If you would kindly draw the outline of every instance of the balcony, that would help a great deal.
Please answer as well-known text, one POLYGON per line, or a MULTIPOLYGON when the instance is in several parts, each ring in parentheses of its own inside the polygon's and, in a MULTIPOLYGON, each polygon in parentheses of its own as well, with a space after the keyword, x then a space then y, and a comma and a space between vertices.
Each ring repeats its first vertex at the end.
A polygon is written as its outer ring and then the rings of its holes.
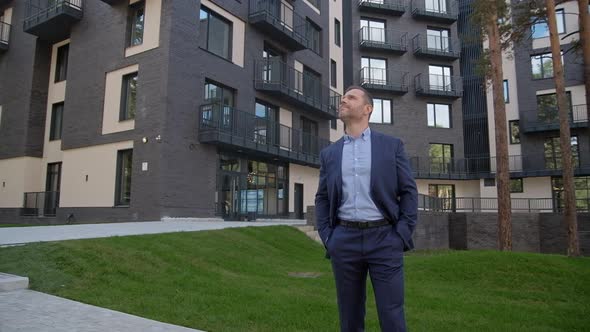
POLYGON ((450 24, 456 21, 458 18, 457 2, 453 0, 440 1, 422 0, 412 0, 411 5, 412 16, 416 19, 433 22, 450 24))
POLYGON ((4 22, 0 21, 0 52, 3 52, 8 50, 9 46, 10 33, 11 29, 11 25, 4 22))
POLYGON ((307 48, 308 40, 306 37, 306 21, 304 17, 294 12, 292 8, 280 1, 266 0, 250 0, 249 5, 249 22, 267 35, 292 51, 298 51, 307 48))
POLYGON ((24 31, 30 34, 37 36, 41 39, 53 43, 68 38, 72 26, 83 17, 83 0, 27 0, 25 15, 23 26, 24 31))
POLYGON ((42 217, 55 216, 58 205, 59 207, 59 202, 60 192, 48 191, 50 192, 28 192, 24 193, 24 198, 23 207, 21 211, 21 216, 35 216, 42 217))
MULTIPOLYGON (((409 158, 412 171, 416 178, 439 179, 478 179, 493 176, 496 172, 496 157, 465 158, 433 157, 414 156, 409 158)), ((508 156, 508 166, 511 177, 558 176, 562 175, 562 161, 559 154, 532 153, 528 153, 524 155, 512 155, 508 156)), ((574 175, 586 175, 590 174, 590 151, 578 151, 574 156, 574 175)))
POLYGON ((388 92, 393 94, 402 95, 408 92, 407 72, 381 68, 363 67, 360 71, 360 85, 364 88, 370 91, 384 92, 388 92))
POLYGON ((237 110, 233 108, 217 104, 205 104, 200 107, 199 122, 199 140, 203 143, 208 143, 231 148, 240 151, 244 151, 257 156, 282 160, 308 166, 319 167, 319 152, 331 143, 328 140, 294 129, 255 115, 255 114, 237 110))
POLYGON ((359 31, 359 45, 361 49, 368 50, 385 51, 400 54, 407 52, 407 33, 393 30, 388 30, 380 28, 376 28, 362 27, 359 31))
POLYGON ((389 15, 394 16, 402 16, 406 10, 406 6, 403 0, 358 0, 358 6, 360 11, 376 13, 389 15))
POLYGON ((337 118, 337 114, 330 105, 330 90, 328 86, 322 84, 320 78, 308 73, 304 73, 299 71, 276 58, 269 58, 255 61, 255 88, 260 91, 275 95, 279 97, 283 97, 290 102, 300 107, 304 110, 329 119, 337 118))
POLYGON ((460 56, 460 46, 457 44, 453 44, 451 39, 447 37, 418 34, 412 38, 413 52, 418 57, 433 59, 448 60, 457 60, 460 56))
MULTIPOLYGON (((522 120, 520 121, 521 131, 527 133, 550 131, 559 131, 559 116, 557 108, 551 107, 547 107, 537 110, 522 112, 522 120)), ((588 109, 587 105, 573 105, 569 113, 570 128, 588 128, 588 109)))
POLYGON ((338 93, 332 90, 330 90, 330 111, 333 113, 338 114, 339 107, 341 100, 341 95, 338 93))
POLYGON ((452 76, 432 74, 419 74, 414 77, 415 91, 417 96, 424 96, 448 98, 454 99, 462 97, 462 77, 458 76, 452 76))

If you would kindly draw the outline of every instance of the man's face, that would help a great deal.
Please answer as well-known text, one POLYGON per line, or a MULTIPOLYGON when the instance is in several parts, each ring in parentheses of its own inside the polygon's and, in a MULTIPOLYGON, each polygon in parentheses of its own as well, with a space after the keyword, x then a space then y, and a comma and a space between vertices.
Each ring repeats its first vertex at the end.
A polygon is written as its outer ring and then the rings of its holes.
POLYGON ((341 120, 346 121, 357 121, 362 120, 365 116, 367 119, 371 111, 371 107, 366 101, 363 91, 356 89, 352 89, 342 96, 340 105, 339 110, 339 116, 341 120))

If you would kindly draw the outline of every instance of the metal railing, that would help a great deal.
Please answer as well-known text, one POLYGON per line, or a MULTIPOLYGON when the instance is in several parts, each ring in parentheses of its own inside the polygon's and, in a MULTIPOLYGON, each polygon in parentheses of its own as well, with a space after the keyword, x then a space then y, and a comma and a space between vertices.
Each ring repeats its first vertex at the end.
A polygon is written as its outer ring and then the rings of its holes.
POLYGON ((50 191, 46 192, 28 192, 24 193, 24 200, 23 207, 21 211, 21 216, 55 216, 58 205, 59 207, 59 202, 60 192, 50 191))
POLYGON ((7 23, 0 21, 0 43, 8 44, 10 35, 11 25, 7 23))
POLYGON ((379 68, 369 67, 364 67, 360 69, 360 86, 373 85, 382 86, 386 89, 389 88, 400 91, 408 91, 408 85, 407 78, 408 72, 401 71, 390 69, 379 68))
POLYGON ((298 71, 293 67, 288 65, 280 59, 272 58, 255 60, 255 83, 270 85, 274 88, 277 87, 287 90, 288 94, 293 96, 307 104, 321 110, 328 110, 329 106, 330 88, 326 85, 322 84, 321 79, 313 75, 303 72, 298 71))
POLYGON ((281 27, 297 35, 297 37, 307 41, 306 34, 306 22, 305 18, 294 11, 292 7, 286 5, 279 0, 250 0, 249 5, 249 14, 251 15, 264 14, 268 16, 281 27))
POLYGON ((330 89, 330 106, 331 112, 337 113, 338 111, 342 96, 338 93, 330 89))
MULTIPOLYGON (((414 173, 418 176, 435 176, 440 177, 446 175, 450 177, 457 176, 479 176, 485 174, 497 173, 497 157, 491 157, 458 158, 444 157, 429 157, 413 156, 409 158, 411 167, 414 173)), ((523 155, 512 155, 508 156, 508 162, 509 172, 514 173, 524 172, 525 173, 538 173, 560 171, 562 170, 561 155, 557 154, 531 153, 523 155)), ((574 152, 573 159, 574 168, 579 170, 590 171, 590 160, 584 158, 590 154, 589 150, 585 152, 574 152)))
MULTIPOLYGON (((559 113, 557 107, 541 107, 536 110, 522 111, 522 126, 524 131, 528 131, 559 130, 559 113)), ((575 125, 573 126, 581 125, 588 122, 588 109, 587 105, 573 105, 569 111, 569 119, 570 125, 575 125)))
MULTIPOLYGON (((498 198, 468 197, 454 197, 456 198, 436 197, 420 194, 418 196, 418 210, 424 211, 441 212, 498 212, 498 198)), ((561 212, 563 208, 564 200, 560 198, 511 198, 511 212, 541 213, 548 213, 561 212)), ((590 212, 590 198, 576 199, 576 207, 578 212, 590 212)))
POLYGON ((414 53, 421 53, 435 55, 458 57, 460 52, 460 47, 457 42, 453 42, 451 38, 447 37, 431 35, 426 34, 426 38, 421 34, 417 34, 412 38, 412 42, 413 48, 414 53))
POLYGON ((63 11, 64 8, 71 8, 82 12, 83 0, 26 0, 24 27, 30 26, 45 20, 63 11))
POLYGON ((308 155, 314 157, 319 157, 319 152, 330 144, 329 140, 321 138, 306 132, 288 127, 266 118, 257 117, 255 114, 239 110, 216 103, 205 104, 200 107, 199 124, 199 132, 204 133, 212 130, 219 133, 227 135, 232 138, 232 142, 237 145, 247 147, 254 143, 259 149, 271 153, 276 150, 268 149, 273 147, 288 152, 293 153, 295 158, 299 155, 308 155))
POLYGON ((407 34, 408 33, 390 29, 362 27, 359 31, 359 36, 360 46, 367 46, 384 48, 403 51, 406 51, 407 47, 407 34))
POLYGON ((404 0, 358 0, 358 7, 375 7, 381 9, 392 10, 401 12, 405 11, 406 6, 404 0))
POLYGON ((451 76, 435 74, 417 74, 414 79, 415 86, 416 92, 423 93, 429 93, 443 95, 447 94, 452 95, 460 95, 462 92, 462 77, 458 76, 451 76))

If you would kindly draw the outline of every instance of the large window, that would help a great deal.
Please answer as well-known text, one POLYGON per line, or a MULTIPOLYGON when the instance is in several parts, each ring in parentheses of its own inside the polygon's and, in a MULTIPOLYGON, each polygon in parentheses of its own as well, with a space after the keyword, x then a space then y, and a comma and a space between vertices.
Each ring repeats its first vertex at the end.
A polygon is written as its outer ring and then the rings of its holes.
POLYGON ((145 14, 145 1, 141 1, 136 3, 130 7, 130 20, 129 24, 130 24, 129 46, 134 46, 139 45, 143 43, 144 32, 145 14))
POLYGON ((448 173, 452 169, 453 149, 453 145, 449 144, 431 143, 429 148, 430 166, 430 171, 434 173, 448 173))
MULTIPOLYGON (((551 94, 537 95, 537 116, 540 122, 551 123, 557 123, 559 120, 559 116, 557 99, 557 95, 555 93, 551 94)), ((572 109, 571 92, 567 91, 566 95, 568 111, 571 115, 572 109)))
POLYGON ((265 103, 261 101, 256 101, 255 108, 255 114, 256 116, 254 126, 254 141, 261 144, 277 145, 279 141, 280 129, 278 116, 279 110, 277 107, 265 103))
MULTIPOLYGON (((576 202, 576 208, 580 211, 589 211, 590 207, 590 176, 582 176, 574 178, 574 186, 576 202)), ((563 180, 561 177, 553 177, 552 180, 552 193, 556 206, 555 205, 556 211, 563 211, 565 203, 564 189, 563 180)))
POLYGON ((427 31, 427 48, 433 50, 441 52, 448 52, 450 49, 450 37, 449 39, 450 32, 448 29, 428 28, 427 31))
POLYGON ((319 127, 317 122, 307 118, 301 117, 300 125, 301 127, 301 134, 300 147, 302 152, 317 155, 319 154, 319 147, 317 138, 319 133, 319 127))
POLYGON ((448 66, 443 66, 429 65, 429 85, 431 90, 449 91, 453 91, 453 86, 451 78, 452 78, 452 68, 448 66))
POLYGON ((372 58, 366 57, 362 57, 361 61, 362 75, 362 81, 368 83, 372 84, 385 85, 387 84, 387 70, 386 72, 387 65, 387 61, 384 59, 372 58))
POLYGON ((436 198, 431 205, 434 210, 453 211, 455 208, 455 186, 451 184, 429 184, 428 192, 430 197, 436 198))
POLYGON ((447 11, 447 0, 425 0, 425 7, 426 11, 438 13, 446 13, 447 11))
MULTIPOLYGON (((551 138, 546 138, 544 144, 545 168, 550 169, 562 169, 562 159, 560 141, 560 137, 553 137, 551 138)), ((571 142, 572 162, 575 168, 576 166, 577 168, 579 161, 578 140, 577 136, 571 136, 571 142)))
POLYGON ((335 43, 337 46, 341 46, 341 27, 340 22, 339 20, 335 18, 334 21, 334 33, 335 33, 334 37, 335 43))
POLYGON ((447 104, 439 104, 427 103, 427 110, 428 126, 436 128, 451 128, 451 114, 450 110, 451 106, 447 104))
POLYGON ((207 81, 205 85, 204 95, 205 103, 213 104, 216 105, 203 111, 201 120, 206 124, 212 121, 219 121, 219 117, 221 117, 221 121, 220 123, 224 129, 230 129, 232 126, 232 109, 234 106, 234 90, 213 82, 207 81), (215 110, 219 110, 220 114, 215 114, 215 110))
POLYGON ((56 69, 55 76, 55 83, 63 81, 67 79, 68 58, 69 52, 69 44, 67 44, 62 46, 57 49, 56 69))
MULTIPOLYGON (((548 25, 544 20, 536 23, 532 26, 532 38, 541 38, 549 36, 549 30, 548 25)), ((565 25, 565 14, 563 9, 557 9, 556 12, 557 26, 558 34, 562 34, 566 32, 565 25)))
POLYGON ((117 170, 116 187, 115 206, 126 206, 130 205, 131 193, 132 165, 132 159, 133 149, 123 150, 118 151, 117 158, 117 170))
POLYGON ((520 137, 519 120, 511 120, 510 122, 509 120, 510 140, 510 144, 520 144, 520 137))
POLYGON ((56 140, 60 140, 62 137, 62 125, 63 115, 64 103, 57 103, 52 106, 50 130, 49 140, 51 141, 56 140))
POLYGON ((392 115, 391 100, 374 98, 373 100, 374 104, 373 111, 370 117, 370 123, 375 123, 392 124, 392 115))
POLYGON ((321 29, 315 24, 309 20, 307 20, 306 23, 306 27, 308 43, 308 48, 319 55, 321 55, 321 29))
POLYGON ((121 101, 120 116, 120 121, 129 120, 135 118, 136 111, 137 91, 137 83, 138 73, 136 72, 123 76, 122 83, 121 101))
MULTIPOLYGON (((552 78, 554 76, 553 61, 551 53, 546 53, 542 54, 531 56, 531 60, 532 74, 534 79, 552 78)), ((563 58, 563 51, 561 60, 564 65, 563 58)))
POLYGON ((361 19, 360 23, 361 29, 362 41, 368 41, 381 43, 385 43, 385 21, 365 19, 361 19))
POLYGON ((202 44, 201 46, 213 53, 227 59, 231 59, 231 49, 232 27, 231 23, 204 6, 201 6, 200 15, 200 29, 202 44))

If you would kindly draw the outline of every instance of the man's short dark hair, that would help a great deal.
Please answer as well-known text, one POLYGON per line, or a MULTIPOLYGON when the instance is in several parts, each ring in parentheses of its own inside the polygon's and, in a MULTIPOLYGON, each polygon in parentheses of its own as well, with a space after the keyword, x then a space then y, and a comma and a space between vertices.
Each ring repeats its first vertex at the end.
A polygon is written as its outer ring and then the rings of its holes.
POLYGON ((361 90, 364 94, 365 99, 366 103, 373 107, 373 99, 371 95, 367 90, 360 86, 356 86, 352 85, 354 86, 350 86, 346 89, 345 94, 349 91, 352 90, 356 89, 361 90))

